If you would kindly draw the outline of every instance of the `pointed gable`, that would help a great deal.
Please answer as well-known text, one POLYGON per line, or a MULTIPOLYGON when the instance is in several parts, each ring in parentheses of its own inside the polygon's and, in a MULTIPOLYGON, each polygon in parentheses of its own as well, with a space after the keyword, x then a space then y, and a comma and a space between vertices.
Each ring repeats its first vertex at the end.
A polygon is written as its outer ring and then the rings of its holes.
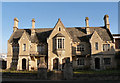
POLYGON ((92 34, 91 38, 89 39, 92 39, 94 37, 100 38, 102 41, 102 39, 97 32, 98 31, 94 31, 92 34))
MULTIPOLYGON (((67 30, 64 26, 60 18, 58 20, 55 26, 54 26, 53 31, 51 33, 49 37, 49 38, 52 38, 53 35, 55 36, 56 34, 65 32, 66 34, 65 35, 67 35, 71 39, 71 36, 67 30)), ((64 34, 63 35, 64 35, 64 34)))
POLYGON ((30 36, 24 29, 24 31, 19 41, 21 41, 23 39, 30 41, 30 36))

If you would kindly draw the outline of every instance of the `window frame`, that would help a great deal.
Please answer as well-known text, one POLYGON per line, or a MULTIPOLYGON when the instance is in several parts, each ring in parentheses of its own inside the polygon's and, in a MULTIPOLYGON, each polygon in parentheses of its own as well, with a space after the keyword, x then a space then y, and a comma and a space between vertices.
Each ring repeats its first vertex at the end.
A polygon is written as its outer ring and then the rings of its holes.
POLYGON ((45 50, 45 46, 43 45, 37 45, 37 52, 43 52, 45 50))
POLYGON ((23 44, 23 51, 26 51, 26 44, 23 44))
POLYGON ((61 31, 61 28, 59 26, 58 30, 61 31))
POLYGON ((19 46, 12 46, 13 54, 15 52, 19 52, 19 46))
POLYGON ((98 46, 99 48, 98 43, 99 42, 95 42, 95 50, 99 50, 98 46))
POLYGON ((37 48, 37 52, 41 52, 41 48, 42 49, 40 44, 39 46, 38 44, 37 48))
POLYGON ((111 58, 103 58, 104 62, 104 65, 111 65, 111 58), (108 63, 108 61, 109 61, 109 62, 108 63))
POLYGON ((65 38, 61 37, 60 38, 56 38, 57 40, 57 49, 64 49, 65 47, 65 38))
POLYGON ((78 46, 77 44, 77 49, 75 50, 80 51, 85 51, 85 45, 81 44, 79 44, 78 46))
POLYGON ((110 49, 110 44, 103 44, 103 51, 109 51, 110 49))
POLYGON ((77 61, 77 65, 81 66, 85 65, 85 59, 83 58, 78 58, 77 61))

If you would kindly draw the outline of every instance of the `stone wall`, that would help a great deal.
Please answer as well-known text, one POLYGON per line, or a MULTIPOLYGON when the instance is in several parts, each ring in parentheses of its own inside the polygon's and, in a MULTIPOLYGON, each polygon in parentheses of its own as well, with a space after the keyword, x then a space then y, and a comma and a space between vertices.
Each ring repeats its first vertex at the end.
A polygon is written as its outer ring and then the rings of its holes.
MULTIPOLYGON (((73 80, 120 80, 120 74, 105 74, 107 75, 101 74, 73 74, 73 80)), ((30 80, 28 79, 35 80, 43 80, 38 78, 37 77, 37 73, 3 73, 2 75, 2 79, 4 82, 4 79, 9 79, 7 80, 12 79, 27 79, 30 80)), ((48 72, 47 75, 47 79, 45 80, 65 80, 63 77, 63 73, 60 71, 56 72, 48 72)))

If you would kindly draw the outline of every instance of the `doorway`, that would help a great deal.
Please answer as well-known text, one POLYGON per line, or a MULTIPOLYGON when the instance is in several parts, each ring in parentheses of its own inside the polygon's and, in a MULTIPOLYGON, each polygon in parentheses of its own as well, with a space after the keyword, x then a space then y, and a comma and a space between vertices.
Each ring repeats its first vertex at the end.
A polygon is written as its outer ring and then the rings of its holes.
POLYGON ((100 58, 95 58, 95 69, 100 69, 100 58))
POLYGON ((26 70, 26 59, 22 59, 22 70, 26 70))
POLYGON ((53 59, 53 68, 54 70, 58 70, 58 62, 59 64, 58 58, 54 58, 56 59, 53 59))

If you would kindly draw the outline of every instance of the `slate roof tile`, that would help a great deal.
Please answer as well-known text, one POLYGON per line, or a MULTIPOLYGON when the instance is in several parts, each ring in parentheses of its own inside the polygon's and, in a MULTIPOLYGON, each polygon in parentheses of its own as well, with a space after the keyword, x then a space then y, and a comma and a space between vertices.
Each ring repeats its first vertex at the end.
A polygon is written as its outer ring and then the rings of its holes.
MULTIPOLYGON (((86 33, 86 28, 84 27, 69 27, 67 28, 66 26, 67 33, 68 31, 71 36, 74 43, 75 42, 80 42, 84 41, 85 42, 89 42, 89 38, 90 39, 93 32, 96 31, 101 38, 102 40, 107 41, 112 40, 113 38, 109 30, 104 27, 89 27, 90 29, 90 33, 92 34, 88 35, 86 33)), ((47 39, 50 35, 53 29, 54 28, 36 28, 35 31, 36 34, 33 38, 31 35, 31 29, 19 29, 14 33, 12 35, 9 40, 10 43, 16 42, 16 44, 22 35, 24 31, 25 30, 30 39, 31 43, 32 42, 38 43, 36 42, 41 43, 47 43, 47 39)))

